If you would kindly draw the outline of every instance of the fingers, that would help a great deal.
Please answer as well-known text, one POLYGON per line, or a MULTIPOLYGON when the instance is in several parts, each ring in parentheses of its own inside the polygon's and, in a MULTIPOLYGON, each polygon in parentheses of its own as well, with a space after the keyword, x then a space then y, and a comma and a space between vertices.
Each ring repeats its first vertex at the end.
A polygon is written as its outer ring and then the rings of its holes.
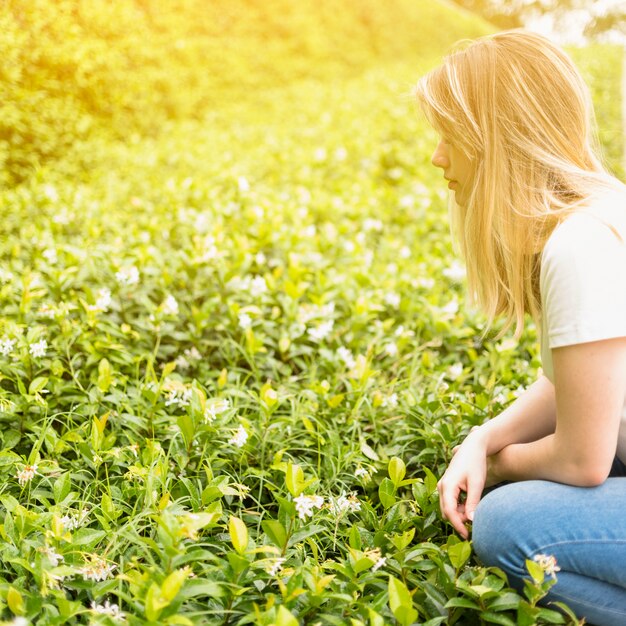
POLYGON ((449 485, 443 478, 438 484, 440 509, 443 518, 448 520, 455 530, 464 538, 468 538, 468 532, 464 524, 467 520, 465 513, 465 506, 459 501, 462 489, 457 485, 449 485))
POLYGON ((473 521, 474 512, 477 507, 482 495, 483 490, 485 485, 484 480, 470 479, 468 483, 467 495, 465 505, 465 514, 468 521, 473 521))

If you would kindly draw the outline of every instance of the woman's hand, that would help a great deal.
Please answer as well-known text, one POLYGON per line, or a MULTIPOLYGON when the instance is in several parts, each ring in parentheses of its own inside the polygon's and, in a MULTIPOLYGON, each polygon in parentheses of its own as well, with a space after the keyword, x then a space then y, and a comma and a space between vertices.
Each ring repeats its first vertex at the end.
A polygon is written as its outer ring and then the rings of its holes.
POLYGON ((492 485, 496 477, 488 473, 486 445, 478 433, 470 433, 460 446, 456 447, 448 468, 438 483, 438 488, 440 499, 440 507, 442 516, 450 522, 455 529, 463 538, 467 539, 469 534, 465 524, 472 521, 474 513, 488 479, 492 485), (465 494, 464 502, 462 494, 465 494))

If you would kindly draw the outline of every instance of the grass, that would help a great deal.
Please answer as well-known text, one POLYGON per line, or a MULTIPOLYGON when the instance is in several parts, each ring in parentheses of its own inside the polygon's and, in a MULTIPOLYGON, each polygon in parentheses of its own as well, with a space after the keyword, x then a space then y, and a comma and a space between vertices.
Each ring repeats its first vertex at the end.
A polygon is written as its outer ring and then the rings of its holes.
MULTIPOLYGON (((536 604, 553 582, 531 563, 527 589, 521 595, 508 588, 501 572, 481 567, 439 516, 435 483, 454 447, 471 427, 498 413, 535 377, 540 364, 532 325, 519 342, 481 340, 484 318, 464 306, 463 270, 450 249, 442 180, 428 163, 436 136, 423 124, 407 94, 418 75, 437 58, 408 63, 388 62, 348 78, 305 79, 266 91, 254 103, 230 101, 200 119, 166 123, 156 138, 130 134, 125 143, 98 136, 76 145, 87 170, 63 160, 3 193, 0 288, 4 307, 0 325, 0 537, 0 609, 7 623, 60 624, 370 624, 563 624, 569 619, 536 604)), ((613 73, 595 91, 620 84, 613 73)))

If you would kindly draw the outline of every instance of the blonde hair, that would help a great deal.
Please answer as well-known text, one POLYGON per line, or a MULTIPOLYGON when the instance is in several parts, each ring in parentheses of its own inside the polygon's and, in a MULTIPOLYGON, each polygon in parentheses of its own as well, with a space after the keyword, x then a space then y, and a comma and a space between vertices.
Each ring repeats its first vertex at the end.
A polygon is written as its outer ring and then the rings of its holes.
POLYGON ((442 64, 420 79, 416 88, 417 99, 428 120, 438 132, 471 160, 473 168, 473 186, 464 207, 451 202, 451 228, 466 264, 470 299, 484 310, 491 326, 496 316, 503 315, 506 322, 500 335, 514 324, 516 337, 522 332, 525 313, 530 313, 538 322, 541 311, 539 276, 541 252, 549 236, 558 223, 602 188, 619 186, 618 181, 606 171, 598 155, 593 109, 588 89, 573 62, 563 51, 544 37, 524 30, 512 30, 481 38, 447 56, 442 64))

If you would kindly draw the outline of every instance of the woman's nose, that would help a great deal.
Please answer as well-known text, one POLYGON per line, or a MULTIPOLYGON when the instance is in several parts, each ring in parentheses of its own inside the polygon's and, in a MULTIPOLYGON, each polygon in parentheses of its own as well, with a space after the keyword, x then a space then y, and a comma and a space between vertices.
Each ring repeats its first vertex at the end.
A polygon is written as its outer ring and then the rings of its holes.
POLYGON ((440 141, 435 150, 433 154, 431 159, 431 163, 436 167, 444 169, 448 168, 450 164, 449 159, 447 153, 446 147, 443 141, 440 141))

